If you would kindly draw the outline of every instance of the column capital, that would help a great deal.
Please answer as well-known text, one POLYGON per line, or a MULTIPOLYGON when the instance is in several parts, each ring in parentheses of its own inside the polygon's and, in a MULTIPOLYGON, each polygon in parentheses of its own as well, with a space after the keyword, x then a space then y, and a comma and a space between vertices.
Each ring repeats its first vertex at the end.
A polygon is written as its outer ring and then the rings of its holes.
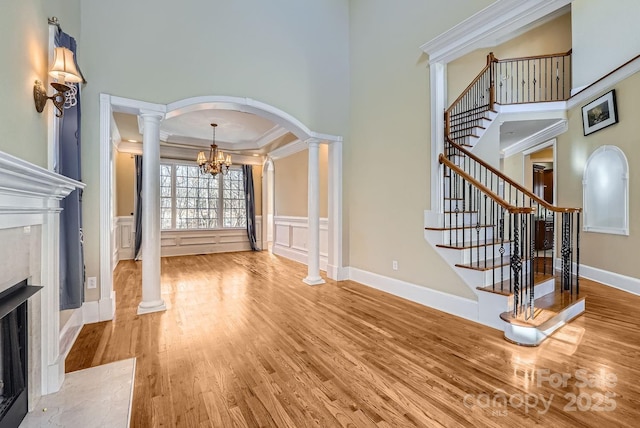
POLYGON ((163 112, 158 111, 154 110, 140 109, 139 112, 139 117, 146 120, 147 119, 154 119, 158 121, 159 122, 163 120, 165 116, 165 113, 163 112))
POLYGON ((317 138, 313 137, 306 140, 305 139, 305 144, 306 144, 310 147, 318 147, 322 142, 323 141, 317 138))

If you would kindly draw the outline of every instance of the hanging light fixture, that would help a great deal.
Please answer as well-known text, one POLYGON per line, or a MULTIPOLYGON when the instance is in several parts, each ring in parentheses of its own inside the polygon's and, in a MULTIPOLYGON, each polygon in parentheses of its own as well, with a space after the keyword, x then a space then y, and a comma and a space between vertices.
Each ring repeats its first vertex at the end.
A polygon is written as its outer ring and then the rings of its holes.
POLYGON ((231 155, 227 154, 226 157, 223 152, 218 150, 218 147, 215 142, 215 133, 217 124, 213 123, 211 125, 213 129, 213 138, 210 150, 209 160, 206 157, 204 151, 199 151, 197 158, 197 162, 200 168, 201 174, 210 174, 214 176, 220 173, 225 174, 228 170, 230 165, 232 164, 231 159, 231 155))

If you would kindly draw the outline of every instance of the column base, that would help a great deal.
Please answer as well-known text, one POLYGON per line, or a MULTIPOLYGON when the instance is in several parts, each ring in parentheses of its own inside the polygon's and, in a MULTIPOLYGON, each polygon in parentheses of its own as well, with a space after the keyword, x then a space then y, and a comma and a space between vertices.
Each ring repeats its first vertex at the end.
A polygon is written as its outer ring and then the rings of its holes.
POLYGON ((166 307, 165 303, 162 299, 157 301, 147 302, 142 302, 139 304, 137 314, 139 315, 151 313, 156 312, 165 311, 166 307))
POLYGON ((303 279, 303 282, 307 284, 308 285, 317 285, 324 284, 325 282, 323 278, 319 276, 317 277, 307 277, 303 279))

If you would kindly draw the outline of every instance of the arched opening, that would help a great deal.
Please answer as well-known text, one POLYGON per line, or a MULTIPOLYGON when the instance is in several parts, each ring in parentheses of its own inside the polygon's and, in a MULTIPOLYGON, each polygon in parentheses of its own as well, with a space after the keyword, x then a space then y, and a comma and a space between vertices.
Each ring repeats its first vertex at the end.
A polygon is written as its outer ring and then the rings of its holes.
MULTIPOLYGON (((139 133, 145 135, 139 118, 151 115, 160 117, 160 123, 171 124, 175 128, 159 126, 160 140, 172 150, 172 145, 189 146, 172 137, 190 125, 175 119, 182 117, 206 117, 210 111, 214 111, 223 116, 245 114, 259 121, 271 123, 271 127, 264 134, 249 142, 243 141, 226 147, 230 152, 262 149, 263 158, 269 159, 269 150, 276 151, 281 155, 291 147, 310 144, 320 144, 337 145, 332 152, 333 158, 329 160, 340 168, 333 171, 335 184, 329 196, 339 208, 334 211, 341 214, 342 137, 314 132, 292 116, 270 105, 248 98, 220 96, 207 96, 191 98, 164 105, 101 94, 100 121, 100 157, 101 179, 100 208, 100 320, 112 319, 115 308, 115 301, 113 291, 112 256, 114 249, 111 237, 113 229, 113 162, 114 153, 113 146, 123 143, 114 120, 114 113, 128 114, 138 118, 139 133), (290 136, 276 144, 269 144, 286 134, 290 136)), ((337 243, 337 250, 330 254, 334 267, 328 275, 333 279, 341 267, 342 215, 334 215, 329 218, 332 241, 337 243)), ((267 191, 274 188, 273 163, 266 167, 267 191)), ((246 163, 256 165, 257 160, 256 153, 244 153, 237 156, 246 163)), ((263 220, 266 224, 266 242, 268 242, 269 227, 273 228, 273 221, 268 221, 269 204, 267 202, 267 214, 263 220)), ((207 137, 192 138, 197 143, 208 145, 207 137)), ((273 189, 267 195, 266 201, 272 201, 270 208, 273 216, 273 189)), ((199 147, 191 147, 196 153, 199 147)), ((195 159, 195 155, 184 159, 195 159)), ((145 286, 143 273, 143 291, 145 286)), ((141 140, 148 141, 145 136, 141 140)))

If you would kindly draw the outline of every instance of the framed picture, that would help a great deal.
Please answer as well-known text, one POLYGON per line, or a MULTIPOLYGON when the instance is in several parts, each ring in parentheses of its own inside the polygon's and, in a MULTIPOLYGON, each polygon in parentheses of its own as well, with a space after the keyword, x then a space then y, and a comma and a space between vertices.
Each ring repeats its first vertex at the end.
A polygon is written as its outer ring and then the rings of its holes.
POLYGON ((597 99, 582 107, 583 127, 585 136, 614 124, 618 122, 616 103, 615 90, 612 90, 597 99))

